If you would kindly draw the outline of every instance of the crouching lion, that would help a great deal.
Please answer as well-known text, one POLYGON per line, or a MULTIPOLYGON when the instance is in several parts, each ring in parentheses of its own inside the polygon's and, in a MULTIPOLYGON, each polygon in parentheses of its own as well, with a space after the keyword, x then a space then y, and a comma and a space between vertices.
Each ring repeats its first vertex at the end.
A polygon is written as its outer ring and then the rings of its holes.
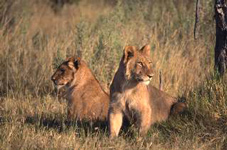
POLYGON ((95 77, 84 61, 79 58, 70 57, 59 66, 56 71, 51 78, 57 88, 66 87, 65 96, 68 102, 68 119, 76 119, 80 121, 82 120, 91 121, 104 121, 107 119, 109 103, 109 96, 104 91, 95 77))
POLYGON ((139 128, 140 135, 145 135, 152 124, 158 122, 166 120, 171 113, 177 113, 181 111, 185 108, 185 104, 177 101, 177 99, 160 90, 149 84, 154 74, 150 57, 150 45, 146 45, 140 50, 133 46, 129 46, 125 47, 123 56, 120 62, 119 67, 115 75, 112 83, 110 89, 110 102, 108 118, 109 126, 109 131, 110 137, 118 136, 120 129, 122 125, 122 118, 125 116, 130 120, 134 121, 139 128))

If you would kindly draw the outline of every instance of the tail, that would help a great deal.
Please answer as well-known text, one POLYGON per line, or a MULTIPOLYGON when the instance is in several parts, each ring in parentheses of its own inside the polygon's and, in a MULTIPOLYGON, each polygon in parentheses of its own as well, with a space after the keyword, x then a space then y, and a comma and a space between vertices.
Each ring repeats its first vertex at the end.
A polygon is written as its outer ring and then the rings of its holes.
POLYGON ((183 112, 186 108, 187 107, 185 102, 178 102, 174 104, 173 103, 171 110, 171 115, 175 115, 183 112))

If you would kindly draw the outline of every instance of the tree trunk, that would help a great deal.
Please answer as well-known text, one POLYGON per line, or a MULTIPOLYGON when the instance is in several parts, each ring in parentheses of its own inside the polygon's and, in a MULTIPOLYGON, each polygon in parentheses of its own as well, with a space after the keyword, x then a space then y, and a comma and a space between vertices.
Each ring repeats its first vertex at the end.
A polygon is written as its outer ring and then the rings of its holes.
POLYGON ((214 6, 215 11, 216 27, 216 37, 215 54, 215 67, 222 76, 227 70, 226 71, 227 63, 227 4, 226 6, 227 0, 215 0, 215 8, 214 6))

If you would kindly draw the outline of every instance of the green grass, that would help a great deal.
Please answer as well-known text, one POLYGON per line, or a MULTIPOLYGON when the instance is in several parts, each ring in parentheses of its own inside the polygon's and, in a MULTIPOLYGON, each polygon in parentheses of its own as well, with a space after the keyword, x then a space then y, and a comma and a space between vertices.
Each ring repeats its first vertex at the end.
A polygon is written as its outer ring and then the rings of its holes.
POLYGON ((143 1, 131 0, 117 1, 113 3, 107 0, 97 2, 86 0, 64 5, 56 14, 50 4, 43 0, 36 1, 20 0, 14 3, 2 1, 0 11, 0 66, 1 70, 0 76, 0 149, 155 149, 205 149, 225 149, 227 141, 227 80, 226 75, 222 78, 215 75, 213 69, 215 34, 215 26, 213 18, 213 0, 201 1, 200 20, 198 27, 198 40, 193 40, 193 33, 195 2, 191 0, 158 0, 147 0, 143 1), (186 98, 188 109, 182 114, 178 116, 173 116, 166 122, 153 125, 144 140, 139 138, 136 130, 133 126, 123 130, 119 138, 109 140, 107 132, 107 127, 92 125, 85 123, 68 122, 66 118, 66 100, 56 98, 53 93, 53 85, 50 78, 58 64, 68 56, 79 56, 85 60, 102 85, 107 91, 122 56, 124 46, 133 45, 141 47, 146 44, 150 44, 152 48, 151 56, 155 69, 155 75, 152 84, 158 88, 159 82, 158 72, 162 70, 164 90, 174 96, 186 98))

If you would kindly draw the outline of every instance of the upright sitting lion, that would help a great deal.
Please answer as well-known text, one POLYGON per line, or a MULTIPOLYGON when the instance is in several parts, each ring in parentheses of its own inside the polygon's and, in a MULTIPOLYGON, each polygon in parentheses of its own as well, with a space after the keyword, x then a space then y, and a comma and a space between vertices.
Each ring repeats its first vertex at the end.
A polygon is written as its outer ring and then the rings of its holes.
POLYGON ((108 110, 109 102, 109 97, 104 91, 97 80, 92 73, 84 61, 79 58, 70 57, 58 67, 56 71, 51 78, 55 85, 59 88, 66 87, 66 92, 65 94, 68 101, 68 118, 71 119, 84 120, 91 121, 98 120, 103 121, 107 119, 108 110))
POLYGON ((119 67, 115 75, 112 83, 110 89, 110 99, 109 116, 108 114, 109 122, 109 129, 110 137, 118 136, 120 129, 122 125, 122 119, 124 115, 130 120, 135 121, 137 126, 139 127, 139 131, 140 135, 145 135, 151 125, 156 122, 163 121, 167 119, 171 112, 176 113, 183 110, 186 104, 178 102, 177 103, 177 99, 156 88, 149 84, 154 74, 152 67, 152 63, 150 59, 150 45, 146 45, 139 50, 133 46, 129 46, 125 47, 123 56, 120 62, 119 67))

